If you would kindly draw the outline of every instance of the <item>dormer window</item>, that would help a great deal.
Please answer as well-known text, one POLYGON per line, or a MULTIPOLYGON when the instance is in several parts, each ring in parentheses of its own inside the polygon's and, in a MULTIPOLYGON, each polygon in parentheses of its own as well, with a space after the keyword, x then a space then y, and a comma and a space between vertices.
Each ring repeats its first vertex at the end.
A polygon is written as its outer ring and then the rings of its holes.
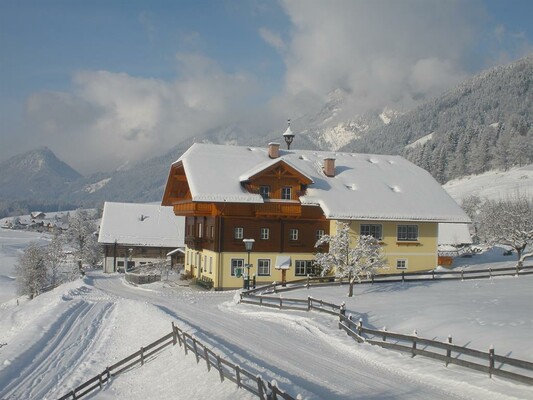
POLYGON ((284 200, 291 200, 292 198, 292 188, 289 186, 284 186, 286 187, 282 187, 281 194, 281 199, 284 200))
POLYGON ((269 199, 270 197, 270 193, 271 191, 270 186, 266 186, 260 186, 259 190, 259 194, 261 195, 263 199, 269 199))

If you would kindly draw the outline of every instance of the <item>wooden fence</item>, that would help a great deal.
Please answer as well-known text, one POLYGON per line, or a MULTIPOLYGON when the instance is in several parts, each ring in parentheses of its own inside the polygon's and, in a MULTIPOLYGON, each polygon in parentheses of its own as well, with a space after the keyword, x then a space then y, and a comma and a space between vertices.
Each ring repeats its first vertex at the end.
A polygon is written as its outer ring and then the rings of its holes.
POLYGON ((208 372, 212 369, 218 370, 221 382, 227 379, 237 384, 238 387, 246 390, 257 396, 262 400, 272 399, 297 400, 303 398, 299 395, 295 398, 279 388, 275 380, 269 382, 264 380, 260 375, 256 375, 243 368, 224 359, 193 336, 179 328, 172 323, 172 332, 166 335, 136 352, 114 364, 68 393, 58 399, 61 400, 80 399, 95 390, 100 389, 118 375, 139 364, 142 365, 151 359, 156 354, 168 346, 178 344, 183 347, 186 355, 190 352, 194 354, 198 364, 202 358, 206 363, 208 372))
MULTIPOLYGON (((365 342, 382 347, 410 353, 413 357, 419 355, 443 361, 447 365, 454 364, 493 375, 499 376, 526 384, 533 385, 533 366, 532 362, 496 355, 492 346, 487 353, 452 344, 451 336, 444 342, 419 337, 416 333, 412 335, 406 335, 385 330, 378 330, 362 326, 362 319, 355 323, 350 316, 346 317, 346 311, 345 304, 337 305, 313 298, 309 296, 305 299, 284 297, 281 293, 276 297, 271 294, 298 289, 304 287, 347 284, 340 279, 324 278, 308 278, 284 284, 275 283, 250 290, 241 293, 241 303, 288 310, 307 311, 315 310, 328 313, 339 317, 339 329, 343 329, 355 340, 360 343, 365 342), (436 353, 433 349, 442 350, 446 353, 436 353)), ((486 277, 483 273, 488 274, 488 277, 508 275, 521 275, 531 274, 533 265, 519 269, 513 268, 503 268, 495 270, 475 270, 452 272, 461 276, 445 279, 469 279, 486 277), (464 274, 472 274, 472 277, 465 278, 464 274)), ((435 272, 434 275, 430 273, 431 278, 410 278, 410 276, 428 275, 428 273, 395 274, 402 277, 401 281, 426 280, 433 280, 435 275, 447 275, 451 272, 435 272)), ((394 282, 398 280, 388 280, 385 282, 394 282)))
MULTIPOLYGON (((360 281, 355 281, 355 285, 362 284, 395 283, 402 282, 433 281, 460 280, 480 279, 507 276, 520 276, 533 274, 533 265, 518 267, 492 268, 469 270, 460 269, 456 270, 448 271, 402 272, 389 274, 377 274, 368 279, 364 279, 360 281)), ((319 277, 309 277, 291 281, 286 283, 276 282, 243 292, 243 296, 253 296, 259 294, 278 293, 303 288, 345 285, 349 284, 348 279, 331 276, 319 277)))
POLYGON ((447 365, 454 364, 487 373, 491 376, 496 375, 533 386, 533 362, 516 359, 495 354, 493 346, 486 352, 452 344, 452 337, 448 336, 447 342, 419 337, 415 331, 412 335, 408 335, 390 332, 385 329, 379 330, 364 327, 361 318, 356 324, 351 317, 340 314, 339 328, 343 329, 358 342, 365 342, 382 347, 409 353, 413 356, 420 355, 442 361, 447 365), (370 339, 366 338, 362 334, 371 335, 370 339))

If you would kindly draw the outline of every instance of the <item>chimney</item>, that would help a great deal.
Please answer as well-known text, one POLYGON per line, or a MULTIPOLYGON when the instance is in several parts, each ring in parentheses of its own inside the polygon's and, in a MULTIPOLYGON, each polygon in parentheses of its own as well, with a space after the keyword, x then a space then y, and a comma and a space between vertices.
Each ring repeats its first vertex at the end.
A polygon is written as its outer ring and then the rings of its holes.
POLYGON ((335 175, 335 158, 331 157, 329 157, 324 159, 323 168, 323 170, 326 176, 330 177, 334 177, 335 175))
POLYGON ((268 154, 270 158, 274 159, 279 157, 279 150, 280 144, 278 143, 269 143, 268 146, 268 154))

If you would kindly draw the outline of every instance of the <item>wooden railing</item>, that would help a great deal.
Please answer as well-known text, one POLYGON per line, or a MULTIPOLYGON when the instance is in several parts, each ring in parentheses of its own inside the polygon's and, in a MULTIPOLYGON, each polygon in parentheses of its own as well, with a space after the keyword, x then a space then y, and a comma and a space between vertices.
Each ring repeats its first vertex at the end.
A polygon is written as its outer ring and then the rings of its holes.
POLYGON ((267 216, 285 215, 286 216, 301 216, 301 203, 267 202, 259 204, 255 204, 255 211, 256 215, 267 216))
POLYGON ((128 370, 138 364, 144 365, 154 355, 169 346, 179 344, 184 350, 186 355, 190 352, 194 355, 198 364, 202 358, 206 363, 207 371, 214 369, 218 371, 221 382, 227 379, 237 384, 238 388, 242 388, 264 400, 276 399, 295 400, 301 399, 300 394, 295 398, 279 388, 275 380, 266 381, 259 375, 255 375, 244 368, 226 360, 193 336, 179 328, 172 323, 172 332, 159 339, 111 366, 58 399, 61 400, 80 399, 92 392, 100 389, 111 381, 111 379, 128 370))
MULTIPOLYGON (((361 318, 357 323, 353 321, 351 316, 346 317, 346 308, 344 303, 338 305, 310 297, 306 299, 285 297, 280 292, 298 289, 329 285, 336 285, 347 284, 346 280, 329 277, 309 278, 303 279, 284 284, 275 282, 271 284, 252 289, 241 293, 241 303, 288 310, 325 312, 339 317, 339 329, 343 329, 355 340, 360 343, 364 342, 382 347, 410 353, 413 357, 419 355, 443 361, 445 365, 454 364, 475 370, 502 377, 533 386, 533 362, 496 355, 493 346, 486 352, 452 344, 452 336, 445 342, 419 337, 416 333, 409 335, 384 330, 379 330, 363 326, 361 318), (434 352, 432 348, 445 351, 445 353, 434 352)), ((360 283, 379 283, 404 282, 424 280, 432 280, 439 275, 459 275, 442 279, 479 279, 489 277, 511 275, 515 276, 533 274, 533 266, 494 269, 442 272, 405 273, 384 275, 390 279, 384 280, 370 280, 360 283)))

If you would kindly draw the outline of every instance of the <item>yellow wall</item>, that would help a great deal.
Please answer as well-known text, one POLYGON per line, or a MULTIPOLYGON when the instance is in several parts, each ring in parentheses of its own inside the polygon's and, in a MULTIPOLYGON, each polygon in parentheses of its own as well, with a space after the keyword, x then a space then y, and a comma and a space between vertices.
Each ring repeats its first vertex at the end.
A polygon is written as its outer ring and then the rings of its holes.
MULTIPOLYGON (((188 249, 185 264, 186 271, 193 271, 193 276, 197 278, 201 269, 200 275, 205 276, 213 280, 215 288, 231 289, 243 287, 243 277, 231 276, 231 267, 232 259, 240 259, 244 260, 244 265, 248 263, 248 252, 228 252, 219 254, 208 250, 204 250, 200 252, 188 249), (212 259, 212 268, 210 273, 210 259, 212 259), (200 265, 198 265, 198 259, 202 259, 200 265), (221 269, 217 268, 220 264, 221 269)), ((250 262, 253 266, 250 270, 250 275, 256 274, 256 281, 264 284, 282 280, 282 271, 275 269, 276 258, 280 253, 260 253, 251 251, 250 256, 250 262), (270 275, 266 276, 259 276, 257 266, 260 259, 270 259, 270 275)), ((283 253, 283 256, 291 256, 291 267, 286 273, 286 280, 289 281, 306 278, 304 276, 295 276, 295 260, 314 260, 314 254, 310 253, 283 253)))
MULTIPOLYGON (((396 273, 403 270, 396 268, 397 260, 403 259, 407 261, 407 268, 403 271, 408 272, 421 271, 436 268, 438 261, 438 255, 437 251, 438 241, 438 224, 429 222, 412 222, 408 221, 404 222, 374 221, 346 221, 350 226, 352 240, 355 240, 359 236, 361 224, 381 224, 383 236, 382 244, 383 248, 383 253, 387 260, 389 268, 379 270, 378 273, 396 273), (411 242, 401 242, 397 241, 397 225, 418 225, 418 240, 411 242)), ((337 221, 332 221, 330 229, 332 235, 336 234, 336 229, 337 221)))

